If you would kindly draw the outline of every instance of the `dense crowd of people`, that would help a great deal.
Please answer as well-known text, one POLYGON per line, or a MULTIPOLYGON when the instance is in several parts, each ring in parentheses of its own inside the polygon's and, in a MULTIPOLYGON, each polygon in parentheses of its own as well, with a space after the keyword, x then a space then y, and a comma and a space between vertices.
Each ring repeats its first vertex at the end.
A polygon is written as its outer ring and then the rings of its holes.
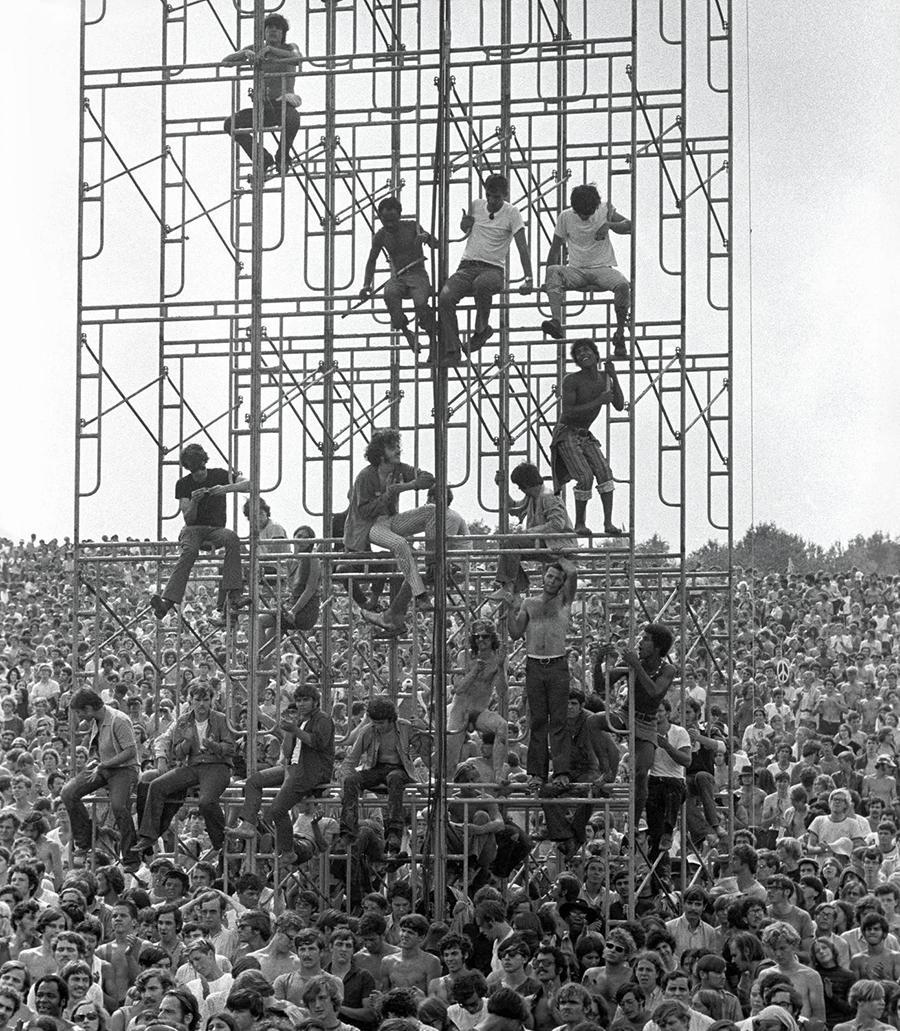
POLYGON ((687 661, 673 659, 671 632, 651 621, 634 652, 622 648, 629 617, 577 585, 578 571, 564 558, 546 565, 538 592, 498 580, 496 617, 458 622, 447 723, 452 785, 446 816, 446 921, 436 920, 429 876, 433 698, 414 661, 428 663, 427 640, 414 648, 375 636, 355 646, 336 628, 332 682, 347 685, 323 700, 320 673, 306 639, 285 634, 270 668, 262 668, 258 770, 245 769, 246 704, 225 692, 213 587, 194 579, 180 609, 212 644, 179 652, 178 630, 148 608, 156 563, 137 559, 141 542, 121 542, 122 562, 85 567, 83 589, 101 614, 72 625, 72 543, 30 540, 0 545, 0 1025, 60 1031, 88 1023, 88 1031, 302 1029, 381 1031, 597 1031, 699 1031, 900 1028, 900 804, 897 776, 900 651, 900 578, 851 571, 747 576, 736 584, 732 683, 721 618, 699 591, 692 602, 706 633, 687 661), (637 812, 605 801, 634 777, 637 812), (501 649, 500 620, 525 646, 514 660, 501 649), (536 719, 535 698, 567 702, 536 719), (401 678, 388 679, 392 647, 401 678), (575 638, 592 642, 587 654, 570 646, 575 638), (228 787, 238 787, 236 804, 223 805, 228 787), (546 649, 527 634, 540 624, 546 649))

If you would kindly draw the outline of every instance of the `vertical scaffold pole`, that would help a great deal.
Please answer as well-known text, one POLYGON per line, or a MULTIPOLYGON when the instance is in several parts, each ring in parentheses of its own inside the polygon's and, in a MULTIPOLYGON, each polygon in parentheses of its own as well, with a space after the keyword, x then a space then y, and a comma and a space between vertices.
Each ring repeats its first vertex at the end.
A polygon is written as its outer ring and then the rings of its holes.
MULTIPOLYGON (((436 514, 434 567, 435 571, 433 665, 434 736, 432 825, 434 918, 443 921, 446 901, 446 863, 436 857, 446 857, 446 689, 448 636, 447 619, 446 535, 447 453, 447 370, 435 355, 434 392, 436 514)), ((438 123, 435 177, 438 183, 439 239, 439 283, 445 282, 448 275, 450 170, 449 166, 450 120, 449 102, 450 86, 450 51, 451 41, 450 0, 441 0, 439 35, 440 67, 438 82, 438 123)), ((444 353, 443 333, 440 328, 439 354, 444 353)))
MULTIPOLYGON (((80 602, 79 580, 80 576, 80 523, 81 467, 82 370, 83 356, 82 335, 82 313, 84 282, 84 203, 85 149, 85 94, 86 0, 82 0, 80 13, 79 114, 79 144, 77 189, 78 193, 76 310, 77 316, 75 340, 76 348, 76 379, 74 473, 75 487, 73 494, 73 571, 71 612, 72 630, 72 652, 70 658, 73 691, 80 687, 78 646, 81 638, 78 615, 80 602)), ((76 740, 74 718, 70 716, 70 761, 72 769, 76 769, 76 740)))
MULTIPOLYGON (((629 446, 628 475, 629 521, 627 529, 629 542, 627 587, 628 611, 627 621, 630 647, 636 647, 635 602, 635 557, 634 553, 636 485, 635 457, 636 453, 635 363, 633 359, 629 363, 629 400, 628 440, 629 446)), ((634 674, 629 670, 628 679, 629 716, 628 727, 628 761, 630 766, 627 825, 630 832, 627 865, 629 881, 628 918, 635 919, 635 843, 637 824, 635 813, 636 769, 634 703, 634 674)), ((638 0, 632 0, 631 23, 631 124, 630 128, 631 214, 634 225, 638 192, 637 187, 637 156, 636 136, 637 132, 638 20, 638 0)), ((636 346, 634 335, 635 320, 634 315, 637 293, 637 249, 633 233, 631 249, 631 311, 629 315, 629 333, 632 355, 636 346)))
MULTIPOLYGON (((258 624, 257 615, 259 603, 258 532, 258 506, 261 471, 261 366, 263 269, 264 156, 263 136, 266 84, 261 61, 254 63, 253 84, 253 178, 251 204, 252 217, 251 238, 251 318, 250 335, 251 359, 249 421, 250 458, 249 477, 251 486, 249 512, 249 592, 251 601, 248 631, 246 759, 248 773, 254 773, 257 767, 258 659, 258 624)), ((258 53, 264 44, 265 0, 254 0, 254 48, 258 53)))

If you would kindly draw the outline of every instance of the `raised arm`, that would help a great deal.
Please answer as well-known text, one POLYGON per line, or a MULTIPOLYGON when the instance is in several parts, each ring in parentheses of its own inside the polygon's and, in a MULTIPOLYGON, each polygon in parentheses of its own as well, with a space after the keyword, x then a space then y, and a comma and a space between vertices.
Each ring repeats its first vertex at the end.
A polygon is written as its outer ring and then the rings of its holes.
POLYGON ((564 558, 559 558, 559 565, 563 568, 566 578, 562 588, 562 594, 563 598, 567 604, 571 604, 574 598, 577 588, 577 566, 571 561, 564 558))
POLYGON ((615 410, 621 412, 624 408, 624 396, 616 372, 615 366, 611 361, 607 360, 604 364, 604 371, 608 378, 608 382, 611 392, 611 403, 615 410))
POLYGON ((640 683, 645 692, 653 700, 660 701, 665 697, 674 678, 675 668, 669 664, 665 664, 654 680, 646 672, 641 665, 639 656, 634 650, 628 649, 622 657, 629 668, 633 671, 636 682, 640 683))
POLYGON ((507 617, 507 626, 510 637, 515 641, 523 637, 529 621, 529 616, 526 605, 526 599, 520 599, 518 595, 513 595, 512 601, 508 608, 507 617))

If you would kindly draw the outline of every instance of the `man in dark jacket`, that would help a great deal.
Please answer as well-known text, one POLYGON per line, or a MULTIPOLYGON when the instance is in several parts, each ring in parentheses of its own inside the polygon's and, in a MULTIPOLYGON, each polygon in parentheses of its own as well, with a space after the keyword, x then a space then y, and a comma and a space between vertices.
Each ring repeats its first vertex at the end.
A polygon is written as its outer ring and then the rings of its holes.
POLYGON ((263 787, 280 786, 280 790, 266 812, 266 819, 274 824, 278 857, 283 862, 294 862, 295 852, 290 814, 293 806, 309 796, 315 788, 328 784, 332 779, 335 752, 334 739, 335 733, 333 720, 321 711, 319 690, 313 685, 305 684, 297 687, 294 694, 297 710, 296 721, 283 715, 279 726, 283 734, 282 753, 284 764, 255 773, 247 779, 240 824, 228 832, 236 837, 251 839, 256 835, 256 822, 260 812, 263 787))
POLYGON ((388 802, 386 826, 386 851, 399 852, 405 822, 403 808, 403 794, 405 785, 415 780, 413 764, 416 733, 408 720, 398 719, 395 705, 389 698, 377 697, 369 701, 367 708, 368 723, 363 724, 340 769, 343 784, 340 830, 345 843, 351 843, 356 837, 360 791, 380 786, 388 788, 388 802))
MULTIPOLYGON (((580 690, 573 688, 569 691, 567 718, 567 731, 571 739, 571 762, 570 783, 564 785, 551 782, 543 786, 540 793, 542 798, 569 797, 587 794, 591 784, 594 794, 608 796, 605 785, 614 782, 619 762, 619 752, 610 734, 601 725, 604 719, 585 710, 585 696, 580 690)), ((568 806, 550 804, 543 807, 549 838, 560 843, 563 849, 574 848, 584 843, 586 826, 592 811, 591 804, 577 805, 571 820, 567 816, 568 806)))
POLYGON ((198 807, 214 849, 221 849, 224 841, 225 819, 220 799, 230 782, 235 751, 235 739, 224 713, 212 710, 213 692, 209 685, 198 682, 190 690, 191 710, 176 721, 156 743, 161 748, 165 738, 165 751, 159 759, 160 773, 151 781, 139 828, 139 847, 143 850, 150 848, 167 829, 172 816, 172 807, 165 805, 172 796, 182 796, 189 787, 198 787, 198 807))

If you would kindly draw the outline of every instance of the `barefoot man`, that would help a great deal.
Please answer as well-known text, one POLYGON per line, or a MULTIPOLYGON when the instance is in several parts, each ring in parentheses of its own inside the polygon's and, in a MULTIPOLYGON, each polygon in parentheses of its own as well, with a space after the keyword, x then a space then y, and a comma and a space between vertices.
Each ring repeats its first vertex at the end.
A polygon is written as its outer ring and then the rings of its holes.
POLYGON ((599 367, 599 350, 592 340, 582 339, 572 342, 571 355, 580 371, 568 374, 563 378, 561 414, 551 441, 551 464, 554 482, 554 493, 558 495, 566 481, 575 480, 575 533, 585 535, 590 534, 586 521, 586 510, 595 480, 603 509, 605 534, 618 535, 623 532, 612 523, 614 481, 611 468, 590 428, 605 404, 610 404, 620 413, 624 408, 624 397, 612 362, 605 361, 602 372, 599 367))

